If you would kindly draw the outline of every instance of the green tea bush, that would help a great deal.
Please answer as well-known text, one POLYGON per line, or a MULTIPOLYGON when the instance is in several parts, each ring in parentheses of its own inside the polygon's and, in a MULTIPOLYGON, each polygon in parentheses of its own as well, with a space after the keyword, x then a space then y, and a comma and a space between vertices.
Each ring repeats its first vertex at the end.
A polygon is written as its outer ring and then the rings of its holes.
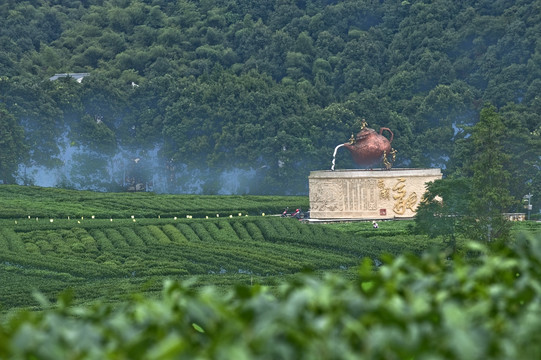
POLYGON ((285 218, 287 219, 280 219, 280 221, 275 222, 275 227, 279 232, 282 236, 293 237, 297 238, 301 236, 306 235, 307 231, 301 233, 301 229, 304 230, 304 229, 308 230, 310 228, 305 225, 300 223, 297 219, 291 219, 285 218))
POLYGON ((85 251, 85 246, 80 242, 73 242, 75 243, 71 243, 70 246, 71 252, 75 253, 76 254, 83 254, 85 251))
POLYGON ((214 241, 229 243, 230 242, 234 242, 238 239, 235 233, 232 234, 219 228, 217 224, 225 222, 221 221, 217 223, 209 221, 205 221, 203 224, 205 228, 212 237, 214 241))
POLYGON ((137 235, 132 227, 123 226, 118 228, 118 230, 125 239, 129 246, 144 246, 145 244, 143 240, 137 235))
POLYGON ((167 224, 162 226, 162 230, 165 234, 171 241, 172 242, 178 244, 186 244, 189 242, 186 238, 174 225, 170 224, 167 224))
POLYGON ((147 226, 142 226, 138 225, 134 227, 134 231, 143 241, 146 246, 153 245, 159 244, 159 242, 157 238, 152 235, 147 226))
POLYGON ((274 219, 268 220, 270 219, 257 219, 255 222, 256 226, 258 227, 261 232, 261 233, 266 241, 276 241, 281 238, 280 237, 274 225, 274 219))
POLYGON ((248 223, 245 223, 246 230, 250 236, 253 241, 259 241, 264 242, 265 238, 262 233, 260 229, 255 223, 251 222, 246 222, 248 223))
POLYGON ((40 251, 41 254, 45 254, 53 252, 54 248, 52 244, 51 244, 46 240, 40 239, 35 242, 35 244, 39 247, 40 251))
POLYGON ((229 240, 230 241, 239 242, 240 238, 231 225, 232 221, 220 221, 216 223, 216 224, 222 236, 229 240))
POLYGON ((29 216, 33 219, 37 218, 44 219, 50 217, 55 219, 78 218, 82 216, 86 219, 94 216, 98 219, 106 219, 112 217, 116 219, 129 219, 132 215, 138 218, 156 218, 159 214, 163 217, 184 217, 188 215, 201 218, 208 216, 236 214, 240 213, 254 215, 280 213, 285 206, 308 208, 309 202, 307 196, 245 196, 193 195, 159 195, 141 192, 135 193, 105 193, 25 186, 9 185, 2 185, 0 189, 0 197, 4 201, 0 210, 0 219, 25 219, 29 216))
POLYGON ((197 221, 190 224, 190 226, 192 229, 197 235, 201 241, 206 242, 213 242, 213 239, 204 226, 201 222, 197 221))
POLYGON ((232 221, 231 225, 237 236, 241 241, 245 242, 252 241, 252 237, 248 231, 243 223, 239 221, 232 221))
POLYGON ((149 225, 147 227, 149 231, 152 235, 157 241, 158 244, 170 244, 171 240, 167 236, 161 229, 161 228, 155 225, 149 225))
POLYGON ((36 230, 34 231, 22 233, 18 233, 21 239, 25 244, 32 243, 36 244, 40 241, 48 241, 46 240, 47 238, 46 231, 40 230, 36 230))
POLYGON ((4 236, 2 231, 0 231, 0 251, 9 251, 10 248, 8 239, 4 236))
POLYGON ((158 275, 163 276, 178 276, 189 275, 188 271, 182 268, 175 267, 165 268, 162 267, 158 268, 151 268, 146 270, 146 274, 149 276, 154 276, 158 275))
POLYGON ((29 253, 37 254, 40 253, 40 249, 38 245, 34 243, 26 243, 24 244, 25 248, 25 251, 29 253))
POLYGON ((199 237, 189 225, 185 223, 178 223, 176 226, 189 242, 199 242, 200 238, 199 237))
POLYGON ((124 237, 117 229, 113 228, 104 228, 103 231, 115 249, 116 248, 122 248, 129 247, 129 246, 124 237))
POLYGON ((95 239, 97 246, 100 252, 105 252, 109 251, 114 250, 114 247, 111 242, 103 232, 103 231, 98 229, 94 229, 90 231, 91 236, 95 239))
POLYGON ((64 241, 61 233, 59 232, 48 232, 47 236, 47 240, 51 245, 53 247, 53 251, 57 254, 68 254, 70 251, 69 247, 64 241))
POLYGON ((37 269, 24 269, 23 272, 26 276, 30 277, 41 278, 48 282, 51 278, 57 280, 64 282, 69 282, 75 279, 71 274, 63 272, 59 272, 47 270, 37 269))
POLYGON ((82 228, 75 228, 72 230, 74 235, 78 238, 79 242, 83 245, 84 251, 86 253, 96 254, 98 253, 98 249, 96 241, 87 231, 86 229, 82 228))

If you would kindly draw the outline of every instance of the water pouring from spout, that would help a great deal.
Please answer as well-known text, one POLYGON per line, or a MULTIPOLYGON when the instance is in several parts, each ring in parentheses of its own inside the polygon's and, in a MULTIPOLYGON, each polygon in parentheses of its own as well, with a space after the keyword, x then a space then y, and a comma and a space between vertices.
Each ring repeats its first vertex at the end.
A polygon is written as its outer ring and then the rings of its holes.
POLYGON ((332 162, 331 171, 334 171, 336 158, 337 150, 341 147, 345 145, 346 144, 341 144, 337 146, 336 146, 333 154, 333 158, 332 162))

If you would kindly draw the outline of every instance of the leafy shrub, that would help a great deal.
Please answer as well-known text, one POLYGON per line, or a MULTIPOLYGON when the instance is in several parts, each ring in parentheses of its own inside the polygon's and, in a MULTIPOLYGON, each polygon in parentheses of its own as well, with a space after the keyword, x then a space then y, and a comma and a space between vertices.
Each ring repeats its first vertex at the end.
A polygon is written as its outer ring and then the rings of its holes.
POLYGON ((265 241, 265 238, 262 233, 258 226, 252 222, 248 222, 245 224, 246 230, 250 236, 254 241, 261 241, 261 242, 265 241))
POLYGON ((34 243, 25 243, 25 250, 30 253, 40 253, 40 249, 38 245, 34 243))
POLYGON ((265 219, 258 219, 255 223, 257 227, 258 227, 266 241, 277 241, 280 237, 272 221, 268 221, 265 219))
POLYGON ((47 235, 48 242, 50 243, 53 248, 53 251, 58 254, 68 254, 70 251, 69 247, 64 241, 62 236, 60 232, 49 231, 47 235))
POLYGON ((243 222, 237 221, 233 221, 231 225, 237 236, 240 240, 245 242, 252 241, 252 237, 246 228, 243 222))
POLYGON ((85 247, 82 243, 78 242, 76 242, 71 244, 70 243, 70 247, 72 252, 81 254, 85 252, 85 247))
POLYGON ((9 243, 8 239, 4 236, 2 232, 0 230, 0 251, 8 251, 9 249, 9 243))
POLYGON ((97 254, 98 252, 98 248, 95 239, 88 233, 86 229, 80 228, 74 228, 73 231, 74 235, 77 236, 80 242, 83 246, 85 254, 86 253, 97 254))
POLYGON ((217 223, 209 221, 205 221, 203 224, 205 228, 209 233, 215 241, 222 242, 231 242, 237 240, 238 240, 235 233, 232 234, 218 227, 218 224, 225 222, 223 220, 217 223))
POLYGON ((111 217, 118 219, 128 219, 133 215, 137 218, 156 218, 159 214, 163 217, 183 217, 190 215, 197 217, 213 216, 217 213, 222 214, 241 214, 259 215, 263 212, 268 214, 275 213, 280 213, 285 206, 293 207, 297 206, 308 207, 308 196, 256 196, 192 195, 163 195, 157 196, 151 193, 105 193, 25 186, 7 185, 0 187, 0 197, 4 201, 0 210, 0 219, 22 219, 30 216, 35 224, 35 218, 44 219, 50 217, 56 220, 65 219, 69 216, 73 219, 83 217, 87 219, 94 215, 98 219, 107 219, 111 217))
POLYGON ((176 226, 189 242, 196 242, 200 241, 200 239, 196 233, 194 231, 188 224, 184 223, 180 223, 176 225, 176 226))
POLYGON ((212 242, 213 240, 212 236, 211 236, 205 228, 203 224, 199 222, 194 222, 190 224, 190 226, 197 235, 201 241, 208 242, 212 242))
MULTIPOLYGON (((541 352, 538 330, 541 326, 541 271, 541 240, 521 237, 516 246, 501 253, 491 253, 479 244, 467 245, 480 254, 475 265, 458 259, 451 264, 439 253, 425 253, 421 258, 409 255, 386 259, 378 271, 373 271, 374 264, 368 259, 362 264, 355 282, 329 273, 321 279, 314 276, 297 277, 286 282, 272 294, 260 286, 236 286, 225 295, 213 286, 197 292, 189 283, 166 281, 160 299, 137 297, 120 304, 99 303, 89 307, 71 306, 68 292, 61 297, 53 308, 44 297, 40 298, 45 311, 13 313, 8 323, 0 322, 0 358, 106 358, 113 354, 119 358, 271 358, 309 359, 320 358, 393 359, 536 359, 541 352)), ((181 273, 183 269, 169 269, 181 273)))
POLYGON ((170 224, 165 224, 167 225, 162 226, 162 230, 165 234, 171 241, 171 242, 179 244, 184 244, 188 242, 188 241, 184 236, 174 225, 170 224))
POLYGON ((279 219, 283 221, 275 222, 275 227, 279 232, 282 236, 291 237, 299 237, 307 233, 305 232, 301 233, 301 229, 308 229, 308 226, 298 226, 303 224, 300 224, 298 220, 290 219, 279 219))
POLYGON ((90 232, 91 234, 95 240, 98 248, 100 252, 104 252, 113 250, 115 248, 114 247, 111 242, 103 232, 103 231, 98 229, 94 229, 90 232))
POLYGON ((156 237, 155 238, 149 230, 147 226, 135 226, 134 228, 134 232, 142 239, 145 244, 146 245, 159 244, 159 242, 156 237))
POLYGON ((147 227, 150 233, 155 239, 157 244, 169 244, 172 242, 171 241, 158 226, 152 225, 147 226, 147 227))
POLYGON ((35 243, 40 249, 40 253, 45 254, 53 252, 54 248, 52 244, 51 245, 48 241, 41 239, 39 241, 38 239, 35 243))
POLYGON ((124 237, 129 246, 144 246, 144 243, 142 239, 137 235, 132 227, 129 227, 123 226, 118 228, 118 230, 124 237))
POLYGON ((124 237, 117 229, 111 228, 102 229, 113 246, 115 248, 124 248, 129 246, 124 237))
POLYGON ((165 276, 180 276, 187 275, 189 274, 187 270, 181 268, 175 267, 163 268, 165 267, 162 267, 158 268, 151 268, 146 270, 146 274, 150 276, 154 276, 158 275, 165 276))

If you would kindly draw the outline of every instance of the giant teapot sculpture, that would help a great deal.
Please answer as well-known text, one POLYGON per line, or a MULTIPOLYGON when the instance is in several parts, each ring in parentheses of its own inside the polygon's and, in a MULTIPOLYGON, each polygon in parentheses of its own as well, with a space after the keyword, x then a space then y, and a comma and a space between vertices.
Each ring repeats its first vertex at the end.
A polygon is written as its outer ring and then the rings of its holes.
POLYGON ((363 119, 361 126, 361 130, 354 138, 353 134, 348 143, 343 144, 350 152, 354 160, 358 165, 371 167, 381 161, 382 161, 386 168, 390 169, 396 157, 396 151, 391 146, 394 135, 390 129, 385 127, 381 127, 379 134, 373 129, 368 128, 365 120, 363 119), (382 135, 383 131, 387 131, 391 134, 389 139, 382 135))

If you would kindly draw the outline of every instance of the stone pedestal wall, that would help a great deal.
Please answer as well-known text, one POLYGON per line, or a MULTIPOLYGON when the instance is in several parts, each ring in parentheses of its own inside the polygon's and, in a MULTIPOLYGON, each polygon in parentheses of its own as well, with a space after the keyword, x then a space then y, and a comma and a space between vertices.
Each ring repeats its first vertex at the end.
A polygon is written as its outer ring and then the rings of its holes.
POLYGON ((398 169, 387 170, 382 169, 364 170, 340 170, 332 171, 328 170, 311 172, 309 178, 310 217, 314 219, 379 219, 410 218, 414 216, 418 205, 426 189, 426 183, 442 178, 440 169, 398 169))

